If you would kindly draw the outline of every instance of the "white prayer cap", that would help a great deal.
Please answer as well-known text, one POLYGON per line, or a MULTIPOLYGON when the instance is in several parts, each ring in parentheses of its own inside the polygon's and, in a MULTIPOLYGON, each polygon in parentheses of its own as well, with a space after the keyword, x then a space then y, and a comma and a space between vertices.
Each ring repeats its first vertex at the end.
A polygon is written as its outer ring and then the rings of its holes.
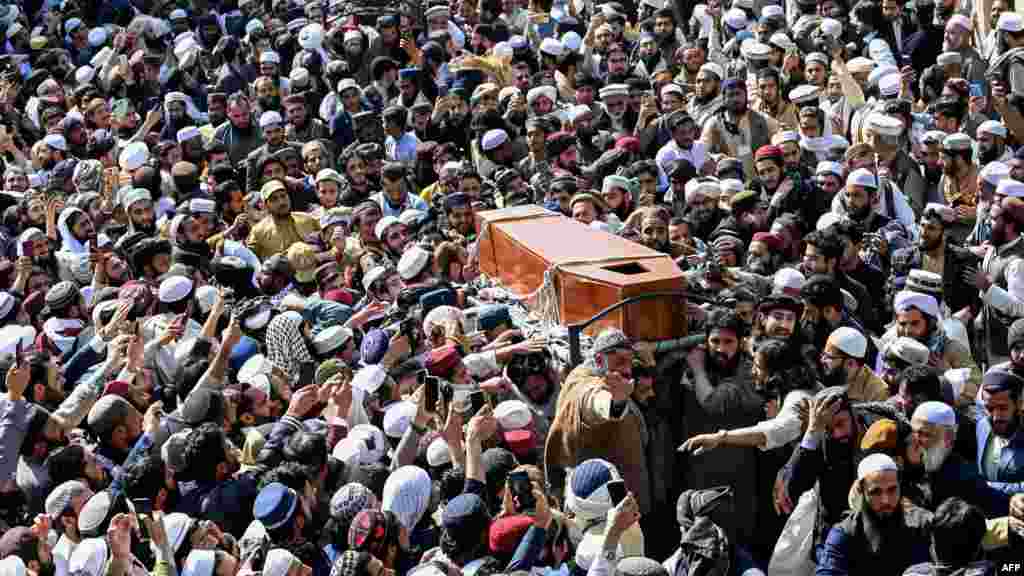
POLYGON ((953 209, 946 205, 938 203, 928 203, 922 213, 935 212, 943 222, 948 224, 955 222, 955 213, 953 209))
POLYGON ((369 424, 361 424, 354 427, 349 433, 349 437, 360 439, 365 443, 369 451, 368 456, 370 462, 379 462, 384 456, 388 447, 385 441, 384 433, 376 426, 369 424))
POLYGON ((784 17, 785 12, 781 5, 770 4, 763 7, 761 11, 761 18, 784 17))
POLYGON ((899 74, 899 70, 895 65, 887 63, 879 63, 879 65, 870 72, 868 79, 868 84, 877 83, 884 75, 895 74, 899 74))
POLYGON ((211 285, 204 285, 196 289, 195 297, 199 310, 204 313, 209 313, 216 301, 218 296, 217 288, 211 285))
POLYGON ((532 106, 539 97, 546 97, 554 104, 557 100, 557 89, 553 86, 544 85, 546 86, 540 86, 533 88, 528 91, 526 99, 528 105, 532 106))
POLYGON ((91 29, 88 35, 88 41, 91 46, 95 48, 101 46, 106 43, 109 35, 106 29, 102 27, 96 27, 91 29))
POLYGON ((798 297, 801 289, 805 282, 805 278, 803 274, 794 268, 785 267, 778 270, 773 277, 773 293, 784 293, 798 297))
POLYGON ((731 196, 744 190, 744 184, 741 180, 732 178, 724 179, 719 182, 720 192, 722 194, 726 194, 731 196))
POLYGON ((920 143, 925 144, 936 144, 941 145, 946 136, 946 133, 939 130, 930 130, 923 133, 920 138, 920 143))
POLYGON ((214 214, 216 211, 216 206, 215 201, 207 198, 194 198, 189 201, 188 208, 190 213, 197 214, 214 214))
POLYGON ((278 53, 274 51, 270 50, 266 50, 261 53, 259 63, 267 63, 280 64, 280 57, 278 53))
POLYGON ((313 51, 320 49, 324 33, 322 25, 315 23, 305 25, 300 31, 298 37, 298 42, 303 49, 313 51))
POLYGON ((426 452, 427 466, 434 467, 442 466, 451 462, 451 458, 448 445, 443 437, 436 437, 428 446, 426 452))
POLYGON ((956 427, 956 416, 952 407, 942 402, 936 401, 929 401, 921 404, 914 410, 911 420, 923 421, 935 425, 947 427, 956 427))
POLYGON ((403 400, 392 403, 386 408, 382 424, 386 435, 391 438, 401 438, 415 418, 417 410, 417 405, 410 401, 403 400))
POLYGON ((663 97, 668 94, 677 94, 681 97, 683 96, 683 92, 682 87, 677 84, 673 82, 668 82, 662 87, 660 95, 663 97))
POLYGON ((1024 17, 1017 13, 1013 12, 1003 12, 998 19, 997 26, 998 30, 1009 32, 1019 32, 1024 30, 1024 17))
POLYGON ((863 57, 856 57, 847 62, 847 68, 850 73, 861 73, 865 72, 870 73, 875 68, 876 64, 873 60, 863 57))
POLYGON ((1009 177, 1009 168, 1005 163, 997 161, 993 161, 984 166, 979 173, 982 180, 993 186, 998 186, 1003 179, 1009 177))
POLYGON ((629 96, 629 86, 626 84, 609 84, 599 90, 599 97, 603 100, 611 97, 620 96, 629 96))
POLYGON ((172 276, 162 281, 159 287, 158 296, 160 301, 166 303, 174 303, 182 300, 192 292, 193 284, 192 280, 185 276, 172 276))
POLYGON ((508 134, 502 129, 492 129, 485 133, 481 141, 481 148, 486 151, 495 149, 508 141, 508 134))
POLYGON ((915 339, 904 336, 900 336, 888 343, 884 349, 884 353, 888 356, 893 356, 913 365, 922 365, 927 364, 930 356, 930 351, 926 346, 915 339))
POLYGON ((888 455, 881 453, 874 453, 864 458, 858 466, 857 475, 859 481, 870 475, 880 472, 891 471, 898 472, 898 467, 893 459, 888 455))
POLYGON ((894 311, 898 313, 906 312, 912 308, 919 309, 922 313, 932 317, 938 319, 940 314, 937 301, 933 296, 908 290, 904 290, 897 293, 894 299, 894 311))
POLYGON ((719 81, 725 79, 725 74, 724 70, 721 65, 713 62, 707 62, 700 67, 700 71, 707 72, 715 75, 719 81))
POLYGON ((565 48, 558 40, 549 37, 541 41, 539 48, 540 52, 551 56, 560 57, 564 54, 565 48))
POLYGON ((119 164, 121 169, 129 171, 137 169, 143 165, 149 158, 149 151, 147 145, 143 142, 132 142, 125 147, 119 155, 119 164))
POLYGON ((953 65, 962 63, 962 57, 959 53, 955 52, 945 52, 940 54, 937 58, 936 63, 941 66, 953 65))
POLYGON ((1011 197, 1024 198, 1024 182, 1017 181, 1012 179, 1007 176, 1000 180, 997 186, 996 194, 1011 197))
POLYGON ((893 96, 898 94, 902 80, 902 75, 890 73, 885 75, 880 78, 878 83, 880 96, 893 96))
POLYGON ((86 84, 92 81, 96 74, 95 70, 92 66, 84 65, 78 68, 75 72, 75 78, 77 85, 86 84))
POLYGON ((904 126, 903 122, 898 118, 886 114, 874 113, 868 117, 868 126, 875 132, 882 135, 896 137, 902 133, 904 126))
POLYGON ((995 120, 987 120, 977 127, 977 134, 986 133, 1005 138, 1007 135, 1007 128, 1003 123, 995 120))
POLYGON ((571 52, 577 52, 583 44, 583 38, 580 38, 580 35, 571 30, 562 35, 562 45, 567 50, 571 52))
POLYGON ((259 120, 260 128, 266 128, 282 124, 283 120, 280 114, 275 111, 271 110, 262 113, 259 120))
POLYGON ((335 325, 320 331, 313 339, 313 346, 317 354, 322 356, 333 353, 339 350, 352 338, 353 334, 351 330, 340 325, 335 325))
POLYGON ((150 192, 144 188, 129 188, 123 194, 121 198, 121 206, 127 211, 131 206, 133 204, 140 201, 153 201, 150 192))
POLYGON ((816 223, 815 228, 818 231, 822 231, 841 221, 842 217, 838 214, 830 211, 825 213, 820 216, 816 223))
POLYGON ((497 420, 502 430, 506 431, 521 429, 529 426, 532 421, 532 414, 528 406, 523 402, 519 400, 506 400, 497 405, 494 411, 494 416, 497 420))
POLYGON ((20 340, 22 349, 26 350, 32 346, 36 336, 36 331, 34 327, 30 325, 23 325, 10 324, 0 328, 0 353, 14 353, 20 340))
POLYGON ((400 220, 394 216, 387 216, 380 219, 376 225, 374 231, 375 236, 380 240, 383 240, 383 236, 387 229, 394 225, 401 224, 400 220))
POLYGON ((187 126, 186 127, 179 129, 177 133, 177 140, 179 144, 186 141, 200 136, 201 134, 197 126, 187 126))
POLYGON ((864 335, 859 331, 851 327, 843 326, 833 331, 829 336, 827 340, 827 344, 854 358, 863 359, 867 348, 867 341, 864 335))
POLYGON ((57 134, 49 134, 44 137, 43 141, 46 146, 50 148, 63 151, 67 151, 67 144, 64 136, 57 134))
POLYGON ((825 18, 820 23, 819 28, 822 33, 832 37, 834 39, 839 38, 842 34, 843 30, 843 26, 841 22, 832 18, 825 18))
POLYGON ((841 163, 832 161, 820 161, 817 165, 815 174, 832 174, 842 179, 843 171, 843 166, 841 163))
POLYGON ((275 548, 268 552, 262 569, 261 576, 286 576, 291 570, 292 566, 299 562, 297 558, 290 552, 282 548, 275 548))
POLYGON ((865 168, 860 168, 854 171, 847 177, 846 186, 861 186, 874 189, 877 189, 877 181, 875 175, 865 168))
POLYGON ((398 274, 402 279, 407 281, 412 279, 419 275, 430 260, 431 254, 418 246, 415 246, 405 251, 399 260, 397 267, 398 274))
POLYGON ((726 12, 724 20, 729 27, 735 30, 743 30, 747 25, 747 17, 745 12, 739 8, 732 8, 726 12))

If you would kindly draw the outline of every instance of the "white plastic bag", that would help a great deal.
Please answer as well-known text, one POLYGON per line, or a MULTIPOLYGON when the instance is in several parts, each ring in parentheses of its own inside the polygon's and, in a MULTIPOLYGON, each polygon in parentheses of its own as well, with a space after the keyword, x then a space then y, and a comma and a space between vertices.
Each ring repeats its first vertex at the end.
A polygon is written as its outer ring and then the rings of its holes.
POLYGON ((812 489, 803 493, 789 518, 775 546, 768 568, 768 576, 814 576, 815 564, 812 558, 812 550, 814 542, 814 531, 817 514, 818 497, 816 491, 812 489))

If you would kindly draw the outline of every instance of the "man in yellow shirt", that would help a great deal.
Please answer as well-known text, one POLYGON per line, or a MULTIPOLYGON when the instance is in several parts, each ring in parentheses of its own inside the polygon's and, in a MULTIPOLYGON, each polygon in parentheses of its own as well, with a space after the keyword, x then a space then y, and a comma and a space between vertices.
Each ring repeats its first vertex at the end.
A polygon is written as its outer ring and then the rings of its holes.
POLYGON ((269 213, 253 227, 247 240, 247 245, 262 261, 274 254, 284 252, 294 243, 300 242, 310 234, 319 232, 319 222, 307 213, 292 212, 290 198, 284 183, 275 179, 267 182, 262 186, 260 193, 269 213))

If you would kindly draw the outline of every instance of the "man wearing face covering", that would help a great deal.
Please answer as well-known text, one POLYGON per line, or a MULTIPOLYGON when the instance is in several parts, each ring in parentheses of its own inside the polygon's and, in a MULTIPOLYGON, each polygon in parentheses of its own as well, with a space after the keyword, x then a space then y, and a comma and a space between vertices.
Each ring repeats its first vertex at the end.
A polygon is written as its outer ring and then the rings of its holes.
POLYGON ((160 135, 160 140, 166 140, 177 141, 178 130, 192 125, 195 123, 188 113, 188 109, 190 102, 188 96, 180 92, 170 92, 164 98, 164 108, 165 116, 160 135))
POLYGON ((900 472, 893 458, 881 453, 875 453, 863 459, 857 467, 856 479, 850 489, 849 500, 852 513, 828 532, 815 574, 823 575, 839 573, 868 574, 889 571, 901 572, 912 565, 930 560, 930 531, 931 513, 915 506, 905 507, 901 501, 900 472))

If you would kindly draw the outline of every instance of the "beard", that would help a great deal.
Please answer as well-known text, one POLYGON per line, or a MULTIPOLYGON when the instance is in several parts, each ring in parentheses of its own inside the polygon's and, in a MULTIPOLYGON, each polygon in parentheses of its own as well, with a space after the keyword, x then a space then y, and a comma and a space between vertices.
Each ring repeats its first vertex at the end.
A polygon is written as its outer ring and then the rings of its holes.
POLYGON ((993 146, 979 151, 979 155, 980 165, 984 165, 997 160, 1004 153, 996 146, 993 146))
POLYGON ((132 226, 131 226, 134 231, 141 232, 152 235, 156 235, 156 227, 155 222, 140 223, 132 222, 132 226))
POLYGON ((708 365, 716 372, 720 374, 731 374, 736 368, 738 361, 738 353, 730 357, 719 352, 708 350, 706 353, 707 360, 709 360, 708 365))
POLYGON ((833 368, 829 370, 823 367, 822 376, 822 385, 826 387, 841 386, 846 386, 848 379, 848 374, 845 368, 841 367, 833 368))
POLYGON ((691 210, 691 213, 694 220, 698 225, 698 228, 701 228, 712 220, 714 213, 713 209, 702 207, 691 210))
POLYGON ((992 420, 992 427, 995 434, 1002 438, 1009 438, 1013 436, 1017 430, 1019 422, 1017 415, 1014 415, 1010 420, 992 420))
POLYGON ((831 331, 826 320, 821 319, 816 322, 801 322, 801 326, 800 331, 814 347, 817 351, 824 348, 825 340, 831 331))
POLYGON ((925 252, 930 252, 936 250, 941 244, 942 240, 942 236, 930 241, 925 239, 922 235, 918 243, 921 250, 925 252))
POLYGON ((762 275, 772 274, 771 265, 768 259, 759 257, 757 258, 752 258, 748 259, 747 268, 751 273, 762 275))
POLYGON ((994 246, 1000 246, 1004 245, 1007 241, 1005 229, 1001 226, 993 226, 991 233, 991 241, 994 246))
POLYGON ((880 512, 873 509, 869 505, 865 505, 862 511, 871 519, 872 523, 883 535, 894 529, 898 528, 902 525, 899 505, 892 511, 884 511, 880 512))
POLYGON ((943 172, 941 168, 925 167, 924 172, 924 176, 927 183, 932 184, 937 184, 941 178, 943 172))
POLYGON ((848 208, 847 211, 850 218, 856 221, 862 221, 866 219, 870 214, 872 209, 870 205, 866 206, 855 209, 848 208))
POLYGON ((940 446, 934 446, 922 450, 921 461, 925 471, 931 473, 940 469, 952 451, 952 447, 940 446))
POLYGON ((699 94, 695 97, 696 101, 699 105, 705 105, 709 103, 714 100, 718 95, 714 93, 706 93, 704 94, 699 94))

